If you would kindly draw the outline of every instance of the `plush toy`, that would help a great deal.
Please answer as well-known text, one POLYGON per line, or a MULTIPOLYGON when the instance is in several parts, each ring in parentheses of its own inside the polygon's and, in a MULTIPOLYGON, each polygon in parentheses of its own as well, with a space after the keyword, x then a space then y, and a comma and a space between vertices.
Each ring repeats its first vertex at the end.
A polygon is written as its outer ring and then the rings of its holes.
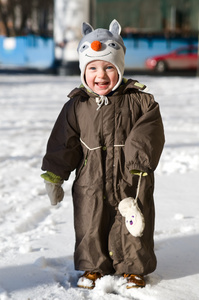
POLYGON ((138 195, 140 186, 141 176, 140 176, 138 184, 137 194, 135 199, 131 197, 126 198, 122 200, 119 204, 118 208, 122 216, 125 217, 125 223, 127 228, 131 235, 133 235, 135 237, 140 237, 143 235, 143 231, 145 226, 145 223, 143 215, 141 212, 140 208, 138 207, 137 200, 138 195))

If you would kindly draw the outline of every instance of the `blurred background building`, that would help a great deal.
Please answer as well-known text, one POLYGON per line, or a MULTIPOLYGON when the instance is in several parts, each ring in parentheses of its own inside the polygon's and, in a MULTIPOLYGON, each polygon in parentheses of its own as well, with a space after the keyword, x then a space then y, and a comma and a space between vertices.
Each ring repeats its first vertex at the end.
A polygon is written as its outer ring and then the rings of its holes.
POLYGON ((77 44, 81 36, 81 25, 83 21, 89 22, 94 28, 101 27, 108 28, 110 23, 113 19, 117 19, 122 27, 122 35, 127 46, 126 65, 126 69, 136 68, 140 69, 145 67, 144 63, 147 57, 154 55, 168 52, 182 46, 198 43, 199 21, 199 1, 196 0, 123 0, 23 0, 0 0, 0 66, 14 65, 30 67, 36 67, 45 68, 55 66, 61 73, 77 71, 77 55, 76 50, 77 44))
POLYGON ((117 16, 121 24, 124 29, 124 33, 134 33, 145 34, 147 33, 160 35, 169 33, 176 34, 183 36, 192 35, 196 34, 198 30, 199 6, 199 0, 149 0, 145 1, 139 0, 111 0, 107 1, 103 0, 93 1, 93 11, 92 15, 96 17, 92 20, 95 26, 108 26, 110 20, 117 16))

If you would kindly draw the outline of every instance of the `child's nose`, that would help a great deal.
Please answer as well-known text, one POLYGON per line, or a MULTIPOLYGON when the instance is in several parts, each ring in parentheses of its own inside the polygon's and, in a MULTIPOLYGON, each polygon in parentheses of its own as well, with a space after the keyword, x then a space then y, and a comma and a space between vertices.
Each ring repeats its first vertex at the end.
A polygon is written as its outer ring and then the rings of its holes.
POLYGON ((101 67, 98 71, 98 77, 102 78, 105 77, 106 73, 104 69, 102 68, 101 67))

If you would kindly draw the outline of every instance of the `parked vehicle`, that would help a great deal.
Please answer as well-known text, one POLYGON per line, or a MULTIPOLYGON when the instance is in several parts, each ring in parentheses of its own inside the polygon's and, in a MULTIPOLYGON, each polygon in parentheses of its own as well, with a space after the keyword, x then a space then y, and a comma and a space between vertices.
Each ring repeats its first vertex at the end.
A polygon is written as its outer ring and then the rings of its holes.
POLYGON ((190 46, 179 48, 167 54, 155 56, 148 58, 145 63, 147 69, 153 70, 158 72, 161 73, 166 71, 167 70, 177 70, 182 69, 191 70, 197 69, 198 59, 198 50, 197 46, 190 46))

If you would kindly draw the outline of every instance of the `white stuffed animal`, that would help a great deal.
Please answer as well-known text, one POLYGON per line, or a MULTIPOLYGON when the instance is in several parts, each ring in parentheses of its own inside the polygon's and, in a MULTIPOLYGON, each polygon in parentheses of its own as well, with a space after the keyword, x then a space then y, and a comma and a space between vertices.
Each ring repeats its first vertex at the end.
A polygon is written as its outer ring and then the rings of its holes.
POLYGON ((125 219, 126 226, 131 235, 132 235, 135 237, 140 237, 143 235, 143 231, 145 226, 145 223, 143 215, 140 210, 137 203, 137 202, 138 201, 131 197, 130 197, 122 200, 119 204, 118 208, 122 216, 126 218, 125 219))

